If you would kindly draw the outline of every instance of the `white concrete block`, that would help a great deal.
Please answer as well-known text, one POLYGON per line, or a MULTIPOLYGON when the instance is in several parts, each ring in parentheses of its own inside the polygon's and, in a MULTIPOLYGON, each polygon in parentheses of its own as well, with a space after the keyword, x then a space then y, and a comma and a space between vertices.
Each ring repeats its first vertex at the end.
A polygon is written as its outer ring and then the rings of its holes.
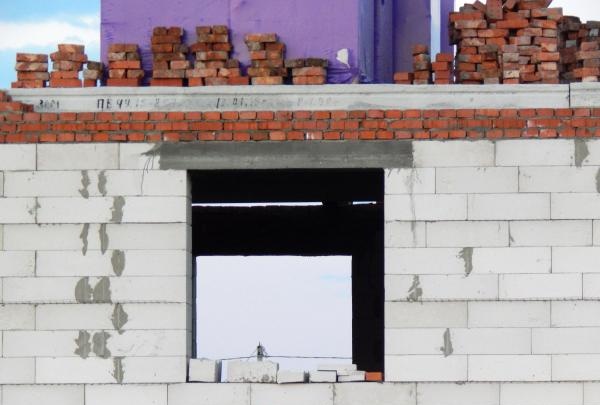
POLYGON ((251 391, 251 405, 271 405, 275 404, 298 405, 304 405, 308 404, 315 405, 332 405, 334 398, 334 391, 331 384, 324 384, 312 385, 302 384, 286 385, 258 384, 252 386, 251 391))
POLYGON ((573 140, 557 139, 518 139, 514 140, 501 140, 496 142, 496 166, 568 166, 574 164, 574 157, 575 149, 573 140))
POLYGON ((61 385, 57 386, 43 385, 18 385, 14 386, 3 386, 3 405, 30 405, 34 404, 57 405, 84 405, 84 386, 80 385, 61 385))
POLYGON ((384 203, 385 205, 385 221, 428 221, 451 220, 465 220, 467 217, 467 200, 466 195, 440 194, 421 194, 409 195, 406 194, 402 195, 386 195, 384 203))
POLYGON ((160 171, 127 170, 63 170, 65 171, 5 172, 5 195, 12 197, 82 197, 86 195, 90 197, 137 196, 188 196, 187 171, 164 170, 160 171))
POLYGON ((577 274, 514 274, 512 275, 500 275, 499 282, 500 299, 517 300, 563 299, 577 299, 582 297, 582 283, 581 275, 577 274))
POLYGON ((0 384, 33 384, 35 381, 35 358, 0 358, 0 384))
POLYGON ((446 357, 439 355, 385 356, 385 379, 389 382, 423 382, 425 381, 434 382, 467 381, 467 356, 458 355, 454 355, 446 357))
POLYGON ((583 384, 583 394, 584 400, 583 405, 600 405, 600 383, 587 382, 583 384))
POLYGON ((385 302, 385 328, 421 328, 436 327, 440 328, 463 327, 467 326, 467 302, 385 302))
POLYGON ((427 247, 505 247, 509 245, 508 222, 486 221, 440 221, 427 223, 427 247))
POLYGON ((4 173, 0 171, 0 196, 4 196, 4 173))
MULTIPOLYGON (((111 301, 124 303, 159 302, 186 303, 186 287, 187 277, 110 277, 109 282, 109 287, 111 301)), ((5 295, 4 303, 77 303, 76 294, 76 287, 83 278, 71 277, 38 277, 34 278, 4 278, 5 295)), ((101 279, 89 278, 89 285, 93 288, 98 285, 101 279)))
POLYGON ((36 213, 36 202, 34 198, 0 198, 0 223, 5 224, 28 224, 35 223, 36 213))
POLYGON ((514 193, 518 192, 519 185, 518 178, 518 168, 514 167, 466 167, 464 168, 437 168, 435 173, 436 187, 436 193, 514 193))
POLYGON ((597 221, 593 221, 593 243, 595 246, 599 246, 600 244, 600 221, 596 220, 597 221))
POLYGON ((600 209, 600 194, 596 193, 552 193, 552 219, 596 219, 600 218, 600 214, 598 212, 600 209))
POLYGON ((454 329, 432 328, 424 329, 385 329, 385 354, 390 355, 412 355, 441 354, 455 355, 478 354, 531 354, 531 333, 529 329, 523 328, 482 328, 472 329, 460 328, 454 329))
POLYGON ((280 370, 278 370, 277 377, 277 384, 300 383, 304 383, 308 382, 308 373, 304 371, 280 370))
POLYGON ((591 221, 577 220, 553 220, 551 221, 511 221, 510 226, 511 246, 590 246, 592 243, 592 230, 591 221))
POLYGON ((277 379, 278 363, 267 361, 257 362, 259 361, 230 361, 228 364, 228 369, 227 382, 247 382, 276 383, 277 379))
POLYGON ((426 243, 426 226, 425 222, 407 221, 389 221, 385 223, 385 247, 425 247, 426 243))
POLYGON ((495 146, 493 142, 487 141, 455 141, 451 142, 437 141, 415 141, 413 144, 413 161, 414 167, 465 167, 494 166, 494 156, 495 146))
POLYGON ((550 327, 550 302, 529 302, 507 301, 501 301, 497 302, 468 302, 468 324, 469 328, 515 328, 546 327, 550 327))
POLYGON ((389 301, 398 300, 488 300, 494 300, 498 299, 498 275, 470 275, 468 278, 461 275, 428 275, 420 276, 398 275, 385 275, 385 299, 389 301))
POLYGON ((340 374, 338 374, 337 379, 337 381, 341 383, 356 382, 365 381, 366 376, 366 372, 358 370, 359 371, 351 371, 346 373, 340 374))
POLYGON ((384 172, 384 180, 385 194, 412 194, 435 193, 436 176, 436 172, 434 168, 418 169, 386 169, 384 172))
POLYGON ((167 384, 159 385, 155 384, 149 385, 111 385, 85 385, 85 401, 86 405, 131 405, 136 404, 159 405, 167 405, 167 384))
POLYGON ((20 305, 0 305, 0 330, 6 331, 13 330, 30 330, 35 328, 35 305, 20 305))
POLYGON ((32 144, 2 144, 0 147, 0 171, 21 170, 36 170, 36 145, 32 144))
POLYGON ((600 274, 583 274, 583 299, 596 299, 600 298, 600 274))
POLYGON ((358 383, 348 383, 344 384, 339 384, 335 386, 335 390, 334 405, 362 405, 366 404, 375 405, 412 405, 416 404, 416 389, 415 384, 398 384, 358 383))
POLYGON ((552 249, 552 273, 591 273, 600 272, 600 247, 556 247, 552 249))
POLYGON ((124 374, 123 383, 127 384, 136 383, 176 383, 185 382, 187 377, 187 359, 184 355, 183 357, 127 357, 122 360, 124 374))
POLYGON ((480 383, 476 384, 472 383, 449 384, 439 383, 419 383, 417 386, 417 404, 422 405, 499 405, 499 384, 491 383, 480 383))
POLYGON ((553 383, 510 383, 501 385, 500 391, 501 405, 511 405, 515 404, 530 405, 579 405, 583 404, 583 384, 579 383, 565 383, 561 384, 553 383))
POLYGON ((119 169, 119 144, 115 143, 93 144, 87 144, 75 143, 73 144, 41 144, 37 145, 37 170, 80 170, 103 169, 119 169))
POLYGON ((477 248, 473 249, 443 248, 386 248, 385 253, 385 274, 486 274, 509 273, 550 273, 551 248, 477 248))
POLYGON ((552 356, 552 381, 595 381, 600 380, 600 355, 594 354, 570 354, 566 355, 556 355, 552 356))
POLYGON ((113 375, 115 368, 116 359, 104 359, 93 357, 83 359, 78 357, 62 358, 44 358, 35 358, 35 381, 38 384, 96 384, 115 383, 116 379, 113 375))
POLYGON ((78 347, 76 343, 78 335, 78 331, 62 331, 58 332, 50 331, 5 331, 3 334, 3 357, 76 357, 75 351, 78 347))
MULTIPOLYGON (((99 251, 89 251, 84 257, 81 251, 41 251, 37 253, 37 261, 36 272, 37 276, 91 276, 95 277, 114 276, 186 276, 189 257, 185 250, 133 250, 129 251, 109 251, 103 254, 99 251)), ((0 263, 2 257, 0 252, 0 263)))
POLYGON ((106 332, 110 334, 107 344, 107 347, 110 351, 113 357, 150 357, 173 356, 186 356, 187 330, 128 330, 121 333, 113 332, 106 332))
POLYGON ((337 380, 337 373, 334 371, 311 370, 309 373, 309 379, 310 383, 335 383, 337 380))
POLYGON ((552 327, 600 327, 600 302, 596 301, 556 301, 552 303, 552 327))
POLYGON ((471 355, 468 361, 469 381, 550 381, 551 377, 551 356, 535 355, 471 355))
POLYGON ((200 404, 223 405, 250 405, 250 384, 235 384, 231 383, 225 384, 191 384, 172 384, 168 386, 168 401, 169 405, 196 405, 200 404))
MULTIPOLYGON (((86 228, 85 224, 41 225, 25 224, 21 225, 4 225, 4 250, 82 250, 87 239, 87 251, 102 249, 100 232, 103 228, 98 224, 90 224, 86 228)), ((180 250, 188 248, 188 237, 189 227, 185 224, 108 224, 105 228, 105 233, 108 237, 107 249, 132 250, 180 250)))
POLYGON ((82 198, 54 197, 38 197, 39 207, 37 217, 38 223, 165 223, 187 222, 187 215, 189 200, 185 197, 91 197, 87 199, 82 198))
POLYGON ((21 252, 7 251, 0 251, 0 277, 8 277, 13 276, 22 277, 33 276, 35 271, 35 252, 29 252, 25 251, 21 252))
POLYGON ((537 167, 519 167, 519 191, 524 192, 569 192, 582 193, 597 192, 596 176, 599 169, 598 167, 553 166, 541 166, 537 167))
POLYGON ((339 374, 342 373, 346 373, 354 371, 357 371, 357 364, 339 363, 325 363, 323 364, 317 364, 317 371, 335 371, 339 374))
POLYGON ((472 220, 517 220, 546 219, 550 219, 550 195, 541 193, 506 193, 502 194, 470 194, 468 200, 468 217, 472 220))
MULTIPOLYGON (((112 319, 116 311, 115 305, 109 304, 41 304, 36 307, 35 329, 40 330, 83 330, 116 329, 112 319)), ((186 330, 186 304, 170 304, 166 303, 160 304, 146 303, 142 304, 122 304, 121 309, 128 316, 125 324, 121 326, 121 330, 151 330, 155 329, 186 330)))
POLYGON ((158 144, 138 143, 128 143, 120 145, 119 156, 119 165, 120 169, 151 170, 156 170, 160 169, 160 156, 152 154, 152 151, 158 144))
POLYGON ((595 139, 587 139, 583 142, 585 142, 585 146, 589 154, 581 161, 583 166, 589 165, 600 165, 600 143, 595 139))
POLYGON ((221 360, 204 359, 189 359, 188 380, 192 382, 197 382, 216 383, 221 382, 221 360))
POLYGON ((598 341, 600 338, 600 328, 586 327, 587 328, 576 327, 574 328, 537 328, 532 330, 532 354, 587 354, 591 353, 600 354, 600 348, 598 348, 598 341))

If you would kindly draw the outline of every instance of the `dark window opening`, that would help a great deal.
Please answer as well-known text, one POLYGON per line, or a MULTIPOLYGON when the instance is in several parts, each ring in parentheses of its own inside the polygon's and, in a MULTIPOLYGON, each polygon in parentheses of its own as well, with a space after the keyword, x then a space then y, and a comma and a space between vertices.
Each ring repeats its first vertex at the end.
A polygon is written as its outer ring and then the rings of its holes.
MULTIPOLYGON (((205 256, 350 256, 352 265, 352 359, 362 371, 383 371, 384 357, 384 268, 383 169, 338 170, 311 170, 240 170, 190 171, 192 186, 192 244, 194 257, 205 256)), ((217 290, 227 286, 214 286, 217 290)), ((192 346, 195 354, 196 341, 192 346)), ((198 336, 194 330, 194 341, 198 336)))

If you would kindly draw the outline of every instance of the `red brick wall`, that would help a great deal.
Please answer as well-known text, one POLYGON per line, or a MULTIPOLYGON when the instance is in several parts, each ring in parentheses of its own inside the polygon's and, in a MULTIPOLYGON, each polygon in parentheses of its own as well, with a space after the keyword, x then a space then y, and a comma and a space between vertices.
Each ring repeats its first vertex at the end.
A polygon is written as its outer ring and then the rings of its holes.
POLYGON ((39 113, 31 112, 31 106, 3 100, 0 92, 0 143, 83 142, 233 141, 342 140, 443 139, 520 138, 593 137, 600 136, 600 109, 580 108, 574 109, 499 109, 394 110, 322 111, 196 112, 125 112, 39 113))

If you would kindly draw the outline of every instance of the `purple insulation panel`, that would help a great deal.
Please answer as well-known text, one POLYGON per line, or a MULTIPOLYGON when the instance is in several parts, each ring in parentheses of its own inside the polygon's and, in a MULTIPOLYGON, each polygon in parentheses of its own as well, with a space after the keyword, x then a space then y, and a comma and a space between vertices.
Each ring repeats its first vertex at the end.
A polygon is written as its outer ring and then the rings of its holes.
POLYGON ((152 28, 156 26, 182 26, 185 31, 184 41, 189 44, 196 41, 195 27, 201 25, 211 25, 226 24, 230 27, 234 49, 233 58, 237 58, 246 66, 249 62, 249 55, 243 40, 245 34, 253 32, 275 32, 287 46, 286 58, 321 57, 329 59, 330 65, 328 81, 332 83, 350 83, 358 76, 359 18, 358 0, 188 0, 102 0, 101 13, 101 55, 106 64, 108 44, 124 42, 140 44, 144 69, 151 70, 152 62, 150 43, 152 28))

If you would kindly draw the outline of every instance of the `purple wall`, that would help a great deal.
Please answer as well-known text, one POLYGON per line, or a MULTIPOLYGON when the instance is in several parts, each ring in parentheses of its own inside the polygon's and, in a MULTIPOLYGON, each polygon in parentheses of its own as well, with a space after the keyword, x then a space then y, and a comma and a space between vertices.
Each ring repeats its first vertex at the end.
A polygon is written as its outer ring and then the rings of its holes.
MULTIPOLYGON (((416 43, 430 43, 429 22, 431 18, 428 0, 154 0, 101 0, 101 52, 105 64, 108 45, 112 43, 125 42, 138 43, 141 49, 144 68, 150 71, 152 57, 149 46, 153 26, 183 26, 186 32, 185 42, 190 44, 196 41, 195 27, 201 25, 228 24, 231 30, 234 54, 246 66, 249 62, 249 55, 243 40, 244 34, 252 32, 276 32, 287 47, 286 58, 321 57, 329 58, 330 64, 328 82, 333 83, 347 83, 356 80, 367 82, 390 82, 394 71, 411 69, 410 47, 416 43), (336 60, 336 53, 342 49, 349 49, 348 66, 336 60)), ((442 50, 449 51, 447 28, 447 14, 452 8, 453 0, 442 0, 441 26, 442 50)))
POLYGON ((243 40, 244 34, 252 32, 276 32, 287 47, 286 58, 323 57, 330 59, 330 82, 339 82, 350 81, 357 73, 358 25, 358 0, 169 0, 102 0, 101 11, 101 53, 105 64, 108 44, 122 42, 138 43, 142 51, 143 66, 147 70, 151 69, 151 56, 149 44, 153 26, 183 26, 186 32, 185 42, 190 44, 196 41, 195 27, 201 25, 228 24, 231 30, 234 50, 233 56, 246 65, 249 61, 249 55, 243 40), (349 50, 349 68, 336 60, 337 51, 344 48, 349 50))

